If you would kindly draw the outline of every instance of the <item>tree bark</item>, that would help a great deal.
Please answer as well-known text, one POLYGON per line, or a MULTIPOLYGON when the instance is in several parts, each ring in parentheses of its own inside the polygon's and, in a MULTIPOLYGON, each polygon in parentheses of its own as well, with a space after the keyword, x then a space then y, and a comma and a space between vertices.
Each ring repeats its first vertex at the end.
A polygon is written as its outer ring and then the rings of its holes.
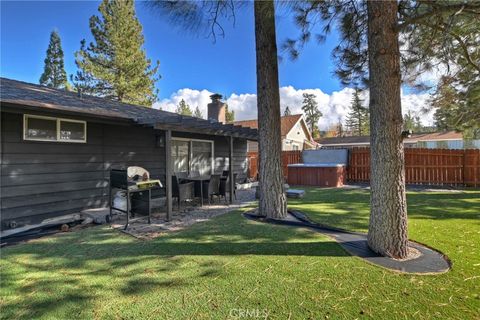
POLYGON ((380 254, 397 258, 405 258, 408 253, 407 212, 405 189, 404 154, 402 131, 403 120, 401 110, 401 102, 400 91, 401 85, 400 58, 397 25, 397 14, 398 10, 396 1, 367 1, 368 15, 368 42, 369 68, 371 148, 371 210, 368 234, 368 243, 371 249, 380 254))
POLYGON ((284 187, 284 181, 281 162, 281 140, 280 117, 280 107, 277 48, 276 41, 274 1, 254 1, 256 53, 257 96, 259 143, 259 185, 260 191, 259 214, 272 218, 284 218, 287 214, 286 197, 284 187))

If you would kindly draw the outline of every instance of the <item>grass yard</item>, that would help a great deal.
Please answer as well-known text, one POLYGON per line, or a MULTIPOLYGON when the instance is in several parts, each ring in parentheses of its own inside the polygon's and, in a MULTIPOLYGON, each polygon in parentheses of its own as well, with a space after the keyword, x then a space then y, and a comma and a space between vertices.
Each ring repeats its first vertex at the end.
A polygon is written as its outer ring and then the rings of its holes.
MULTIPOLYGON (((120 319, 219 319, 252 316, 281 319, 360 318, 401 319, 413 318, 424 319, 479 319, 480 312, 480 190, 457 193, 439 193, 413 192, 408 194, 410 238, 434 247, 446 253, 453 262, 453 270, 445 274, 430 276, 407 275, 394 273, 369 264, 345 253, 341 247, 327 237, 302 229, 262 224, 244 219, 238 211, 193 226, 187 230, 169 234, 152 241, 139 241, 103 226, 41 239, 1 250, 1 317, 5 319, 89 319, 93 318, 120 319)), ((362 190, 309 189, 305 199, 291 202, 291 206, 304 211, 314 220, 346 229, 366 231, 368 223, 369 193, 362 190)))

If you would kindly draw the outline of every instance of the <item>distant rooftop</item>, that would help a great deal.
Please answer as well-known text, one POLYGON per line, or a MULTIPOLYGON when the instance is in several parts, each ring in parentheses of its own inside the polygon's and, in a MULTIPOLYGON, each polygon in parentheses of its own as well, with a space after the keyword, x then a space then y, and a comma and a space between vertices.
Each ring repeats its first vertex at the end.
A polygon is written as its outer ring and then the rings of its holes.
MULTIPOLYGON (((446 132, 424 133, 414 134, 409 138, 404 139, 404 143, 413 143, 431 141, 440 141, 459 140, 463 140, 463 134, 459 132, 451 131, 444 131, 446 132)), ((370 136, 351 136, 349 137, 341 137, 321 138, 316 140, 320 145, 324 146, 357 145, 370 145, 370 136)))
MULTIPOLYGON (((287 135, 302 116, 302 114, 294 114, 296 115, 282 116, 281 119, 281 132, 282 138, 286 136, 287 135)), ((258 129, 258 121, 255 119, 251 120, 247 120, 237 121, 233 122, 233 124, 251 128, 258 129)))

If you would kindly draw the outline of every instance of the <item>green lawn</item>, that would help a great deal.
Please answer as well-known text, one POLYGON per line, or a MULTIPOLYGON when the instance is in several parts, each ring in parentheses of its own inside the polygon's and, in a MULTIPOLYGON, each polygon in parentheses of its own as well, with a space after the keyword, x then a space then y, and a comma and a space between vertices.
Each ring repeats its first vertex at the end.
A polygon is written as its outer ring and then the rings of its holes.
MULTIPOLYGON (((437 248, 448 255, 453 261, 453 270, 445 274, 425 276, 397 274, 369 264, 345 253, 341 247, 327 237, 306 230, 258 223, 244 219, 239 211, 197 224, 184 231, 169 234, 152 241, 139 241, 103 226, 54 236, 3 249, 1 261, 1 317, 7 319, 21 318, 68 319, 98 318, 117 319, 186 319, 235 318, 248 312, 252 316, 283 319, 362 318, 397 319, 417 318, 422 319, 476 319, 480 313, 480 190, 460 193, 435 193, 417 192, 408 194, 410 238, 437 248)), ((367 230, 369 193, 360 190, 309 189, 306 199, 291 202, 292 207, 303 210, 315 221, 353 230, 367 230)))

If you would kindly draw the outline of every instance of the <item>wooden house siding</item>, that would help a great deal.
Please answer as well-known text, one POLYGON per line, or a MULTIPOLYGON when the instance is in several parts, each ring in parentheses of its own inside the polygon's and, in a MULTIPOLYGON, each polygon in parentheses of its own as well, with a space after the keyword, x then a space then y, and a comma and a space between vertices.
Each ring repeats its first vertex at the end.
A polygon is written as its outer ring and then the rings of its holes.
MULTIPOLYGON (((0 202, 2 230, 8 221, 15 220, 21 223, 35 223, 46 218, 76 212, 89 208, 104 207, 108 205, 108 188, 109 170, 133 165, 145 167, 153 176, 165 181, 165 149, 156 146, 156 135, 163 135, 164 131, 147 128, 98 122, 87 120, 87 143, 70 143, 27 141, 23 140, 23 114, 1 112, 1 143, 0 202)), ((224 137, 173 132, 174 137, 214 140, 215 173, 228 169, 228 138, 224 137)), ((239 179, 245 178, 247 173, 247 143, 246 139, 234 138, 234 172, 239 173, 239 179)), ((76 120, 85 120, 80 117, 71 117, 76 120)))
POLYGON ((23 114, 2 113, 1 130, 1 162, 0 205, 3 223, 12 219, 19 220, 23 223, 33 223, 46 218, 80 211, 87 208, 104 207, 108 205, 108 181, 110 168, 125 167, 131 165, 139 165, 145 167, 154 176, 165 177, 165 150, 155 146, 155 134, 163 134, 163 131, 155 131, 151 128, 144 128, 91 122, 87 122, 87 143, 68 143, 27 141, 23 140, 23 114))

